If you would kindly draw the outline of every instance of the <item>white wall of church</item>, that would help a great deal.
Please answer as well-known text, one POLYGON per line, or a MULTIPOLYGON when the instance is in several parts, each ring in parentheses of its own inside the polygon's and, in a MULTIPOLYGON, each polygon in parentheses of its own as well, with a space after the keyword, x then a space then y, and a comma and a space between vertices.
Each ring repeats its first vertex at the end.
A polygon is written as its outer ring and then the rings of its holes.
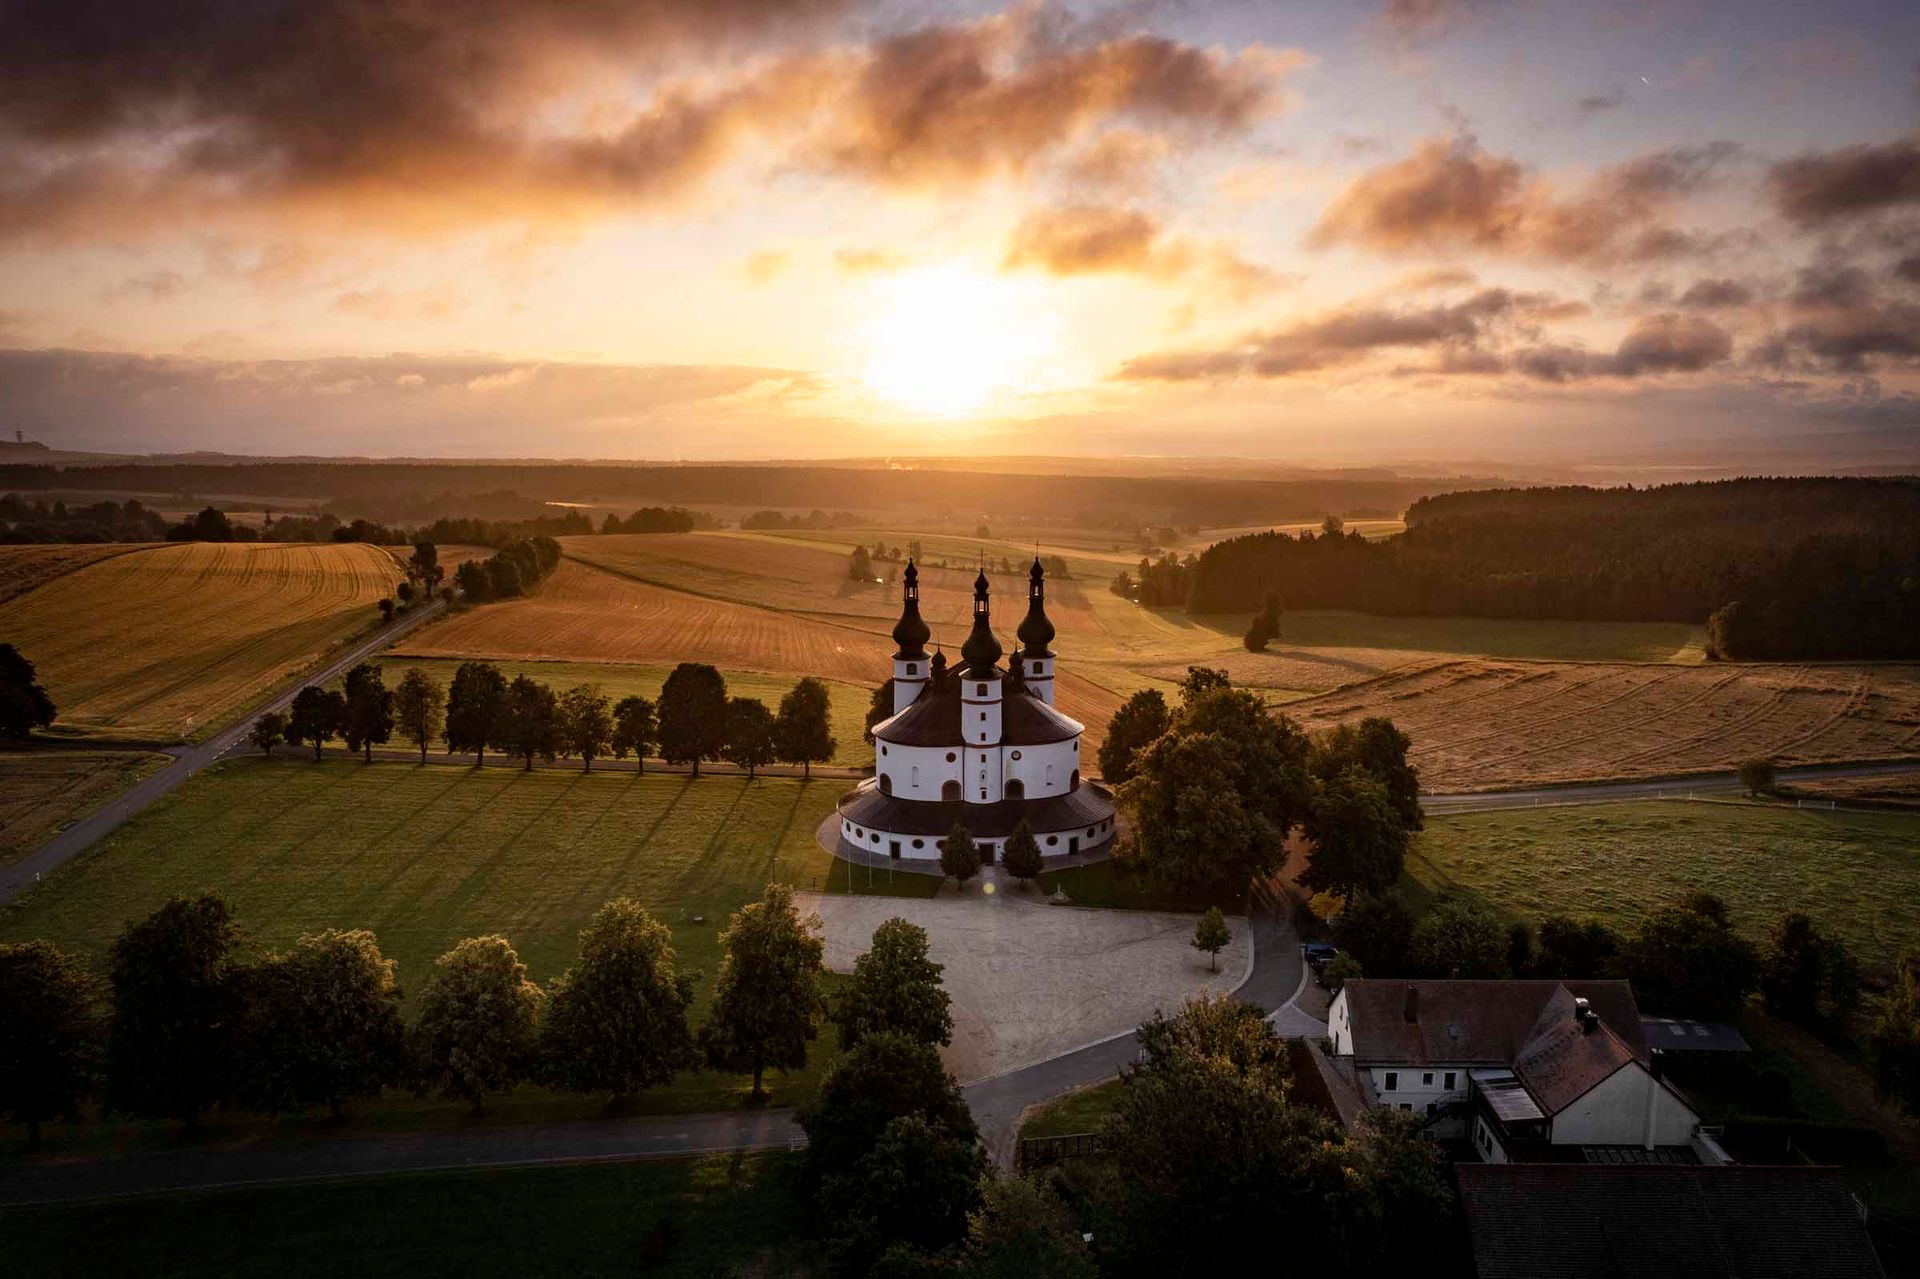
POLYGON ((957 747, 916 747, 881 742, 877 744, 876 774, 887 779, 887 792, 901 798, 930 802, 942 800, 944 784, 962 780, 962 768, 957 747))
POLYGON ((1062 742, 1006 748, 1005 777, 1007 781, 1019 780, 1023 786, 1025 797, 1030 799, 1063 794, 1071 790, 1074 773, 1079 767, 1078 739, 1062 742))

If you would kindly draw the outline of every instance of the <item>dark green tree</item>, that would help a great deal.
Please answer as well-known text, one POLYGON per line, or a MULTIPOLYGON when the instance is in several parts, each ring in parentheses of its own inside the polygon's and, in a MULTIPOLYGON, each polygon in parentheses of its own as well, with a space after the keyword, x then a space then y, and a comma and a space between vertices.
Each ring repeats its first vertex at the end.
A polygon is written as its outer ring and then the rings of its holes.
POLYGON ((1210 908, 1197 922, 1191 943, 1192 947, 1209 955, 1211 971, 1218 972, 1218 952, 1231 943, 1232 937, 1231 931, 1221 910, 1216 906, 1210 908))
POLYGON ((942 966, 929 958, 927 931, 903 919, 895 918, 883 922, 874 932, 869 950, 856 959, 852 977, 836 1001, 833 1013, 842 1051, 851 1049, 869 1035, 886 1032, 899 1033, 917 1041, 944 1046, 950 1043, 952 1027, 950 1000, 941 983, 942 966))
POLYGON ((805 776, 810 777, 811 763, 829 761, 838 747, 831 731, 831 707, 829 689, 821 680, 808 676, 800 680, 781 700, 775 727, 776 758, 785 763, 802 763, 805 776))
POLYGON ((1738 770, 1740 783, 1753 799, 1775 793, 1777 782, 1777 769, 1772 759, 1751 759, 1741 763, 1738 770))
POLYGON ((274 747, 282 743, 286 738, 288 727, 288 717, 284 712, 269 711, 262 714, 255 722, 249 733, 249 741, 261 750, 266 756, 271 757, 274 747))
POLYGON ((370 763, 372 746, 384 744, 391 739, 394 721, 393 692, 385 687, 382 668, 375 664, 361 662, 348 671, 344 684, 345 714, 340 728, 349 750, 363 750, 365 759, 370 763))
POLYGON ((614 727, 610 745, 615 759, 624 759, 628 753, 634 754, 638 772, 644 772, 644 759, 654 748, 658 737, 654 703, 643 697, 632 695, 620 700, 613 708, 614 727))
POLYGON ((1231 687, 1230 676, 1222 669, 1199 666, 1189 666, 1185 677, 1181 683, 1181 695, 1183 707, 1191 706, 1195 701, 1211 693, 1231 687))
POLYGON ((455 571, 455 583, 462 598, 470 603, 486 602, 491 596, 491 579, 485 562, 471 559, 458 565, 455 571))
POLYGON ((1271 642, 1281 637, 1283 622, 1283 607, 1278 591, 1268 591, 1264 597, 1260 611, 1253 616, 1243 637, 1244 646, 1251 652, 1263 652, 1271 642))
POLYGON ((1368 773, 1351 766, 1333 778, 1316 783, 1305 826, 1312 845, 1304 872, 1299 877, 1301 884, 1316 891, 1335 894, 1350 901, 1356 894, 1379 894, 1399 882, 1410 837, 1396 813, 1385 786, 1368 773))
POLYGON ((1359 896, 1347 902, 1333 924, 1334 939, 1345 954, 1350 955, 1372 976, 1385 978, 1414 976, 1416 972, 1412 954, 1412 940, 1415 923, 1413 915, 1393 892, 1359 896))
POLYGON ((485 564, 487 583, 487 599, 511 599, 524 594, 529 575, 523 572, 522 566, 512 557, 503 553, 491 557, 485 564))
POLYGON ((609 701, 597 684, 580 684, 569 689, 559 698, 558 709, 560 738, 566 750, 582 759, 584 772, 590 772, 592 760, 608 750, 615 727, 609 701))
POLYGON ((443 734, 447 721, 447 693, 440 681, 416 667, 407 671, 394 694, 394 719, 400 731, 418 746, 422 764, 426 762, 428 746, 443 734))
POLYGON ((466 661, 456 669, 449 698, 445 732, 450 752, 474 752, 477 767, 484 763, 484 752, 493 743, 497 724, 504 712, 508 685, 501 671, 489 662, 466 661))
POLYGON ((239 933, 226 902, 210 894, 194 898, 174 898, 145 918, 126 925, 110 950, 110 983, 113 1015, 107 1058, 107 1103, 111 1109, 142 1118, 176 1118, 192 1129, 202 1112, 227 1096, 243 1004, 234 953, 239 933))
POLYGON ((1885 1096, 1899 1100, 1911 1114, 1920 1115, 1920 950, 1904 951, 1896 964, 1894 981, 1867 1036, 1867 1046, 1877 1086, 1885 1096))
POLYGON ((316 760, 322 759, 322 747, 326 741, 340 734, 347 714, 346 698, 339 692, 310 685, 301 689, 295 696, 290 708, 287 732, 288 739, 297 744, 304 743, 311 744, 316 760))
POLYGON ((38 681, 34 665, 10 643, 0 643, 0 738, 25 739, 37 728, 49 728, 56 716, 56 706, 38 681))
POLYGON ((848 575, 850 580, 858 582, 868 582, 872 580, 871 552, 864 546, 856 546, 849 556, 848 575))
POLYGON ((524 675, 515 677, 508 687, 493 727, 490 743, 497 750, 523 760, 525 771, 531 771, 536 756, 550 763, 554 761, 562 744, 562 728, 558 700, 549 687, 524 675))
POLYGON ((876 726, 893 715, 894 684, 891 678, 876 687, 872 694, 864 723, 864 740, 871 744, 874 740, 873 731, 876 726))
POLYGON ((828 1071, 813 1101, 800 1110, 799 1121, 808 1138, 803 1177, 816 1194, 835 1180, 847 1176, 872 1151, 890 1122, 910 1116, 920 1116, 935 1132, 972 1144, 979 1137, 974 1119, 954 1080, 945 1070, 933 1045, 897 1033, 884 1032, 867 1036, 828 1071))
POLYGON ((1342 723, 1315 736, 1310 762, 1314 776, 1323 782, 1331 781, 1351 769, 1357 769, 1381 784, 1401 825, 1410 832, 1423 829, 1417 770, 1407 761, 1412 740, 1385 717, 1368 717, 1357 723, 1342 723))
POLYGON ((713 666, 699 663, 680 663, 665 680, 658 706, 658 737, 662 757, 671 764, 689 764, 692 775, 698 776, 701 761, 719 758, 726 743, 728 699, 725 680, 713 666))
POLYGON ((480 1114, 486 1095, 511 1089, 526 1076, 536 1057, 538 1023, 545 996, 539 987, 526 978, 526 968, 504 936, 492 935, 466 939, 437 959, 409 1034, 410 1049, 423 1082, 443 1095, 468 1101, 473 1114, 480 1114))
POLYGON ((1049 1183, 1033 1175, 996 1177, 982 1184, 980 1207, 970 1215, 960 1273, 966 1279, 1097 1279, 1098 1268, 1068 1209, 1049 1183))
POLYGON ((273 1114, 325 1106, 337 1120, 348 1099, 373 1097, 402 1079, 406 1066, 405 1029, 394 962, 383 957, 372 932, 328 930, 302 936, 291 949, 268 956, 244 972, 245 1006, 236 1092, 246 1106, 273 1114))
POLYGON ((1704 1019, 1724 1019, 1736 1016, 1758 980, 1758 958, 1752 945, 1734 930, 1723 902, 1711 894, 1694 891, 1677 904, 1655 913, 1631 936, 1620 958, 1620 967, 1633 984, 1640 1006, 1651 1011, 1704 1019))
POLYGON ((1593 979, 1605 976, 1611 971, 1622 945, 1618 935, 1597 921, 1576 921, 1564 916, 1553 915, 1541 920, 1532 975, 1545 978, 1593 979))
POLYGON ((1437 978, 1490 979, 1507 977, 1508 938, 1505 925, 1495 913, 1463 897, 1442 897, 1422 916, 1414 928, 1411 945, 1413 965, 1420 975, 1437 978))
POLYGON ((726 715, 726 733, 721 755, 737 767, 744 768, 750 777, 756 776, 758 767, 773 761, 776 750, 775 719, 764 703, 757 699, 738 697, 729 699, 726 715))
POLYGON ((567 1091, 610 1094, 616 1104, 648 1088, 669 1082, 679 1071, 697 1067, 699 1059, 686 1017, 694 996, 694 975, 678 971, 671 932, 634 900, 621 897, 603 905, 580 935, 577 963, 549 985, 547 1008, 541 1035, 541 1075, 549 1085, 567 1091))
POLYGON ((1165 698, 1158 689, 1148 689, 1134 693, 1109 722, 1106 736, 1098 752, 1098 762, 1102 777, 1108 784, 1116 786, 1130 779, 1135 773, 1137 758, 1141 750, 1165 733, 1169 723, 1169 714, 1165 698))
POLYGON ((1758 977, 1760 991, 1770 1011, 1796 1022, 1843 1025, 1859 1005, 1859 968, 1842 941, 1822 933, 1804 912, 1792 911, 1781 914, 1770 930, 1758 977))
POLYGON ((1030 884, 1038 879, 1043 869, 1043 855, 1029 821, 1023 817, 1016 825, 1003 846, 1002 863, 1008 874, 1018 881, 1030 884))
POLYGON ((957 890, 963 890, 965 882, 979 873, 981 866, 981 856, 969 830, 964 825, 956 824, 945 839, 941 840, 939 863, 944 875, 955 879, 957 890))
POLYGON ((56 1118, 77 1118, 81 1101, 91 1092, 101 1062, 103 1033, 97 982, 85 968, 48 941, 0 943, 0 1051, 0 1112, 27 1127, 29 1146, 37 1146, 43 1121, 56 1118))
POLYGON ((866 1154, 845 1173, 827 1180, 817 1195, 826 1227, 830 1267, 835 1274, 890 1279, 895 1276, 936 1274, 949 1269, 946 1254, 963 1238, 970 1215, 980 1202, 980 1188, 989 1166, 977 1140, 942 1132, 921 1114, 891 1118, 866 1154))
POLYGON ((377 601, 377 607, 381 615, 383 623, 391 623, 394 618, 397 605, 395 599, 391 597, 384 597, 377 601))
POLYGON ((752 1073, 752 1097, 764 1097, 762 1082, 765 1069, 798 1070, 806 1064, 807 1044, 815 1038, 824 1006, 818 987, 824 949, 818 916, 800 917, 789 885, 769 883, 761 900, 734 912, 720 939, 723 955, 707 1021, 700 1030, 699 1041, 709 1065, 717 1070, 752 1073))
POLYGON ((423 541, 416 542, 408 564, 412 573, 430 592, 441 571, 439 566, 437 547, 433 541, 423 541))

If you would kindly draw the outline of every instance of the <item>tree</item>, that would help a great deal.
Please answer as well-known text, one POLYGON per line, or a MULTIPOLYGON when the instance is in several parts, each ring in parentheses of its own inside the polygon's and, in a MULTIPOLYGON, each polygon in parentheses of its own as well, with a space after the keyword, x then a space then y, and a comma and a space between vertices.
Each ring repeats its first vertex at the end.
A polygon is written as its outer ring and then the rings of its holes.
POLYGON ((1739 767, 1739 781, 1753 799, 1772 794, 1776 791, 1777 771, 1774 762, 1769 759, 1751 759, 1741 763, 1739 767))
POLYGON ((939 863, 944 875, 955 879, 957 890, 963 890, 965 882, 978 874, 981 867, 980 853, 969 831, 964 825, 956 824, 945 839, 941 841, 939 863))
POLYGON ((1344 955, 1349 955, 1370 974, 1377 978, 1414 976, 1415 968, 1412 956, 1412 939, 1415 923, 1412 914, 1393 893, 1381 893, 1359 897, 1347 902, 1333 925, 1335 939, 1344 955))
POLYGON ((584 772, 590 772, 592 759, 606 752, 613 733, 614 725, 609 700, 601 691, 599 685, 583 684, 569 689, 559 699, 558 708, 560 736, 568 751, 581 757, 584 772))
POLYGON ((370 762, 372 745, 387 743, 391 738, 394 721, 394 694, 385 687, 382 669, 377 664, 359 663, 347 672, 344 689, 345 703, 341 731, 349 750, 363 750, 366 761, 370 762))
POLYGON ((1804 912, 1792 911, 1781 914, 1769 931, 1767 950, 1760 963, 1758 985, 1769 1010, 1787 1019, 1807 1023, 1826 1022, 1843 1026, 1859 1003, 1859 968, 1842 942, 1822 934, 1804 912))
POLYGON ((769 883, 761 900, 733 913, 719 940, 724 953, 715 986, 711 1010, 698 1038, 709 1065, 718 1070, 752 1073, 752 1097, 763 1097, 762 1078, 767 1067, 793 1071, 804 1067, 808 1042, 815 1038, 824 1005, 817 987, 824 951, 819 916, 800 917, 789 885, 769 883))
POLYGON ((41 1124, 49 1118, 77 1118, 81 1101, 91 1090, 100 1062, 102 1029, 98 1012, 99 986, 85 968, 48 941, 0 943, 0 1034, 0 1111, 27 1127, 29 1146, 38 1145, 41 1124))
POLYGON ((446 733, 449 751, 475 752, 477 767, 484 763, 484 751, 492 744, 496 724, 503 714, 508 683, 498 668, 487 662, 467 661, 458 667, 453 678, 447 714, 446 733))
POLYGON ((830 761, 838 746, 832 735, 830 693, 824 682, 811 676, 800 680, 781 700, 775 725, 776 757, 783 763, 802 763, 805 776, 810 777, 811 763, 830 761))
POLYGON ((1043 869, 1043 855, 1029 821, 1023 817, 1016 825, 1003 847, 1002 863, 1008 874, 1017 880, 1029 884, 1038 879, 1043 869))
POLYGON ((395 589, 395 597, 401 610, 411 606, 416 596, 414 584, 410 581, 401 581, 395 589))
POLYGON ((1263 600, 1261 610, 1253 616, 1243 637, 1244 646, 1251 652, 1263 652, 1271 642, 1281 637, 1283 621, 1283 608, 1279 593, 1275 591, 1268 591, 1263 600))
POLYGON ((848 571, 848 579, 859 582, 866 582, 872 580, 871 553, 865 546, 856 546, 849 556, 848 571))
POLYGON ((430 591, 441 571, 438 561, 437 545, 432 541, 424 540, 415 543, 413 553, 409 561, 409 566, 412 572, 430 591))
POLYGON ((259 716, 249 734, 249 741, 270 758, 274 747, 286 739, 289 719, 286 714, 278 711, 270 711, 259 716))
POLYGON ((941 985, 943 966, 929 959, 927 932, 903 919, 885 920, 874 932, 870 948, 855 960, 852 978, 835 1004, 833 1014, 842 1051, 850 1050, 870 1035, 885 1032, 901 1034, 915 1041, 944 1046, 951 1042, 952 1022, 949 997, 941 985))
POLYGON ((505 553, 497 553, 485 562, 488 599, 511 599, 524 594, 528 578, 515 558, 505 553))
POLYGON ((395 615, 396 607, 396 600, 391 597, 384 597, 377 601, 377 608, 381 614, 383 623, 391 623, 395 615))
POLYGON ((209 893, 196 898, 174 898, 143 919, 128 924, 112 945, 110 956, 112 1019, 107 1062, 107 1102, 111 1109, 141 1118, 176 1118, 192 1129, 203 1110, 226 1096, 239 1021, 240 995, 233 956, 239 933, 227 904, 209 893))
POLYGON ((436 960, 434 971, 422 993, 418 1014, 409 1034, 411 1051, 426 1083, 444 1095, 469 1101, 472 1114, 479 1114, 486 1095, 509 1089, 521 1080, 534 1059, 538 1019, 544 999, 542 990, 526 978, 526 968, 504 936, 492 935, 466 939, 436 960))
POLYGON ((1895 968, 1895 980, 1868 1035, 1867 1046, 1873 1067, 1876 1084, 1884 1095, 1899 1099, 1912 1114, 1920 1115, 1920 950, 1909 950, 1901 954, 1895 968))
POLYGON ((1709 658, 1715 660, 1736 660, 1749 656, 1759 646, 1756 642, 1757 615, 1738 601, 1732 601, 1710 614, 1707 625, 1706 653, 1709 658))
POLYGON ((1324 966, 1320 973, 1320 981, 1331 997, 1337 995, 1347 981, 1366 976, 1364 966, 1350 953, 1342 952, 1324 966))
POLYGON ((691 764, 691 774, 698 777, 701 760, 720 758, 727 736, 727 691, 724 679, 712 665, 682 662, 672 671, 664 684, 658 707, 658 731, 661 756, 671 764, 691 764))
POLYGON ((822 1220, 827 1224, 829 1265, 833 1274, 891 1279, 895 1276, 928 1275, 945 1266, 946 1254, 962 1239, 970 1215, 978 1205, 988 1162, 977 1140, 942 1132, 920 1114, 890 1119, 866 1154, 846 1173, 829 1180, 818 1193, 822 1220))
POLYGON ((726 733, 721 755, 730 762, 745 769, 750 777, 756 776, 758 767, 772 761, 776 752, 775 719, 765 704, 757 699, 738 697, 729 700, 726 715, 726 733))
POLYGON ((654 703, 647 699, 634 694, 620 700, 613 708, 614 727, 611 738, 611 748, 615 759, 624 759, 630 751, 635 757, 638 771, 644 773, 644 758, 655 746, 657 729, 654 703))
POLYGON ((1381 784, 1401 825, 1410 832, 1423 829, 1417 770, 1407 761, 1412 740, 1385 717, 1367 717, 1357 724, 1343 723, 1315 736, 1309 765, 1315 777, 1324 782, 1338 777, 1349 769, 1357 769, 1381 784))
POLYGON ((38 681, 34 665, 10 643, 0 643, 0 738, 25 739, 37 728, 49 728, 56 716, 56 706, 38 681))
POLYGON ((550 984, 540 1050, 542 1077, 550 1086, 568 1091, 611 1094, 616 1103, 647 1088, 670 1082, 678 1071, 696 1067, 699 1060, 686 1017, 694 996, 694 974, 678 972, 671 931, 632 899, 620 898, 605 903, 580 933, 577 963, 550 984))
POLYGON ((486 565, 479 560, 470 560, 459 564, 455 571, 455 583, 461 596, 469 602, 485 602, 490 596, 492 583, 486 565))
POLYGON ((339 735, 347 714, 346 698, 340 692, 309 685, 301 689, 291 704, 287 738, 296 743, 312 744, 316 761, 322 758, 322 748, 325 741, 339 735))
POLYGON ((561 744, 561 726, 558 702, 550 687, 521 674, 508 686, 489 741, 496 749, 523 760, 525 771, 531 771, 536 756, 553 763, 561 744))
POLYGON ((896 713, 893 705, 894 693, 894 681, 890 678, 876 687, 870 697, 869 707, 864 722, 864 740, 870 744, 874 741, 873 731, 876 726, 896 713))
POLYGON ((1029 1175, 996 1177, 982 1184, 980 1207, 970 1215, 960 1273, 968 1279, 1097 1279, 1098 1269, 1080 1231, 1057 1193, 1042 1179, 1029 1175))
POLYGON ((1210 684, 1183 704, 1167 731, 1138 754, 1136 775, 1120 788, 1119 801, 1133 821, 1132 854, 1161 885, 1178 892, 1240 893, 1253 878, 1277 872, 1286 863, 1288 831, 1307 815, 1311 790, 1307 768, 1308 740, 1292 721, 1272 713, 1251 693, 1210 684))
POLYGON ((417 667, 407 671, 395 692, 393 704, 395 721, 402 733, 416 744, 420 752, 421 762, 426 763, 428 745, 440 737, 447 725, 447 693, 441 682, 417 667))
POLYGON ((1723 902, 1709 893, 1695 892, 1648 918, 1629 940, 1619 960, 1625 976, 1632 981, 1640 1005, 1651 1011, 1703 1019, 1721 1019, 1735 1017, 1758 981, 1758 960, 1752 945, 1734 931, 1723 902))
POLYGON ((1103 778, 1108 784, 1116 786, 1130 779, 1136 771, 1136 759, 1142 749, 1166 732, 1170 719, 1164 695, 1157 688, 1135 692, 1109 721, 1107 733, 1098 753, 1098 764, 1103 778))
POLYGON ((1219 907, 1213 906, 1197 922, 1191 944, 1193 948, 1209 954, 1211 971, 1218 972, 1218 952, 1232 942, 1231 931, 1219 907))
POLYGON ((1349 767, 1333 779, 1317 783, 1305 826, 1312 845, 1305 871, 1299 877, 1302 886, 1350 899, 1357 893, 1377 894, 1391 887, 1401 876, 1410 836, 1393 808, 1385 786, 1357 767, 1349 767))
POLYGON ((1181 694, 1183 707, 1189 706, 1207 694, 1232 687, 1230 677, 1225 670, 1200 666, 1188 666, 1186 675, 1181 684, 1181 694))
POLYGON ((1440 978, 1489 979, 1508 977, 1506 929, 1495 913, 1464 898, 1445 897, 1436 902, 1415 925, 1411 942, 1412 962, 1421 975, 1440 978))
POLYGON ((1564 979, 1590 979, 1602 977, 1610 971, 1622 944, 1618 935, 1598 921, 1579 922, 1564 916, 1554 915, 1541 920, 1538 932, 1538 941, 1532 972, 1537 977, 1564 979))
POLYGON ((245 973, 246 1007, 238 1084, 241 1099, 254 1108, 277 1114, 325 1104, 337 1120, 347 1099, 377 1096, 383 1088, 398 1082, 405 1070, 405 1028, 394 962, 383 957, 372 932, 331 930, 302 936, 290 950, 268 956, 245 973))

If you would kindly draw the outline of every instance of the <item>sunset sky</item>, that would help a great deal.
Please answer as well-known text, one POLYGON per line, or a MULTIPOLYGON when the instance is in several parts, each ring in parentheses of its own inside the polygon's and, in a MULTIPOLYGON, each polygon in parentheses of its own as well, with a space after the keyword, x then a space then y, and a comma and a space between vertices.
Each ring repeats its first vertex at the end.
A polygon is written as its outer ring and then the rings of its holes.
POLYGON ((64 448, 388 455, 715 458, 992 453, 1226 455, 1323 463, 1610 457, 1694 447, 1735 457, 1770 440, 1828 434, 1920 455, 1920 5, 1859 2, 1464 0, 978 6, 779 0, 523 5, 507 0, 192 0, 168 5, 0 0, 0 423, 64 448))

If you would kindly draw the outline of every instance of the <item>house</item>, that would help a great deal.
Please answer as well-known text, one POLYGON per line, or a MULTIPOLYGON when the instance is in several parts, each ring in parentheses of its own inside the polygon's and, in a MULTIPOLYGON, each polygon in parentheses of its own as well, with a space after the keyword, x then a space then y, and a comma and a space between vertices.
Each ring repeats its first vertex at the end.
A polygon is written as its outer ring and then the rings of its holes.
POLYGON ((1859 1205, 1834 1167, 1791 1167, 1461 1163, 1454 1166, 1473 1272, 1483 1279, 1616 1279, 1628 1275, 1651 1279, 1881 1279, 1884 1273, 1864 1224, 1859 1205))
POLYGON ((1403 981, 1355 979, 1346 983, 1328 1011, 1332 1079, 1352 1078, 1362 1104, 1395 1108, 1426 1117, 1426 1131, 1435 1138, 1465 1140, 1485 1162, 1567 1160, 1720 1164, 1728 1161, 1683 1095, 1662 1077, 1658 1057, 1649 1049, 1630 986, 1625 981, 1403 981))

